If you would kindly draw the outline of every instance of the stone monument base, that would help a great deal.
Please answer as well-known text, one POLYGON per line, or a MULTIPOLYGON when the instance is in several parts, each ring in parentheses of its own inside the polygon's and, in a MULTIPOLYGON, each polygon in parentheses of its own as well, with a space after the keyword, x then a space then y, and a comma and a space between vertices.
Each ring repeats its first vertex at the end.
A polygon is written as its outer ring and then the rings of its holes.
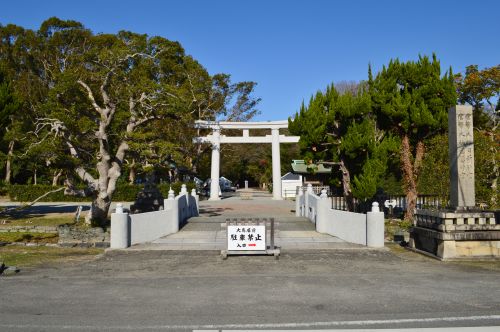
POLYGON ((426 253, 443 260, 450 259, 477 258, 500 258, 500 219, 498 225, 493 212, 451 211, 417 210, 416 215, 416 226, 411 228, 410 233, 410 248, 426 253))

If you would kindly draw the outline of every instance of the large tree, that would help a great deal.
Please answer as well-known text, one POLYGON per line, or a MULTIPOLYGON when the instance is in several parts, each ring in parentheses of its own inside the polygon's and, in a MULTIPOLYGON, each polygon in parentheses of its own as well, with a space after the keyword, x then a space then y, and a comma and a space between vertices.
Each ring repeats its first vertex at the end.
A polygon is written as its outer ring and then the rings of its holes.
POLYGON ((400 157, 400 165, 403 177, 403 185, 407 200, 406 220, 413 220, 414 210, 416 206, 418 177, 421 170, 425 149, 425 141, 440 132, 444 131, 447 126, 447 113, 449 108, 456 103, 456 96, 453 75, 450 69, 442 78, 440 64, 435 55, 430 59, 426 56, 420 56, 418 61, 401 62, 397 59, 392 61, 373 78, 370 69, 369 76, 369 82, 373 111, 376 116, 379 128, 392 133, 401 139, 400 157))
POLYGON ((0 167, 5 169, 5 175, 4 180, 6 183, 10 183, 12 171, 11 166, 15 143, 12 138, 13 125, 15 122, 15 117, 20 108, 20 103, 16 97, 9 81, 4 73, 0 70, 0 142, 2 143, 2 147, 0 150, 0 159, 4 167, 0 167))
POLYGON ((32 130, 32 106, 34 101, 40 98, 41 87, 36 77, 36 64, 35 55, 37 47, 37 41, 36 34, 14 25, 0 26, 0 77, 2 94, 1 119, 2 150, 4 157, 2 161, 4 172, 4 181, 9 184, 13 179, 13 175, 22 168, 18 163, 17 153, 22 150, 25 143, 23 139, 28 131, 32 130))
POLYGON ((325 92, 319 92, 311 98, 308 106, 302 105, 300 110, 293 119, 289 119, 289 129, 292 134, 301 135, 299 146, 304 158, 310 162, 328 164, 334 167, 333 176, 337 179, 340 175, 344 196, 349 210, 354 211, 354 197, 364 200, 371 198, 376 192, 378 181, 385 171, 387 154, 395 144, 394 139, 386 135, 377 128, 371 107, 371 99, 364 83, 354 89, 351 85, 340 94, 333 84, 328 86, 325 92))
POLYGON ((37 164, 52 167, 55 180, 63 167, 67 170, 69 188, 66 193, 93 195, 93 202, 88 218, 100 222, 106 219, 112 197, 128 156, 132 165, 135 161, 145 164, 160 163, 173 158, 176 163, 190 164, 190 150, 184 147, 192 144, 193 130, 186 127, 201 116, 200 109, 215 110, 209 119, 221 114, 234 115, 236 119, 251 117, 256 111, 254 107, 259 100, 250 96, 254 87, 252 82, 232 83, 228 75, 210 76, 201 65, 185 53, 180 44, 161 37, 152 37, 125 31, 114 34, 94 34, 78 22, 51 18, 43 23, 38 31, 25 30, 15 26, 0 27, 2 52, 0 60, 10 71, 15 90, 25 98, 24 105, 32 126, 23 132, 24 149, 18 154, 27 158, 37 170, 37 164), (73 174, 88 186, 82 193, 71 186, 73 174), (205 100, 212 97, 219 101, 211 103, 205 100), (206 90, 195 90, 201 86, 206 90), (214 97, 218 92, 222 96, 214 97))

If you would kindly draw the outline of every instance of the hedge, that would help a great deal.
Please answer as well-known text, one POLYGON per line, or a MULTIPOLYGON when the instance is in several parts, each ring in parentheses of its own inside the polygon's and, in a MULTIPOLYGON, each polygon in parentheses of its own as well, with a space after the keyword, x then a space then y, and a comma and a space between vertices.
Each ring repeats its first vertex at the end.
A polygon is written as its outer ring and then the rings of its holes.
MULTIPOLYGON (((12 201, 31 202, 44 194, 58 188, 48 185, 9 185, 4 187, 8 195, 12 201)), ((112 198, 113 201, 120 201, 127 202, 134 201, 138 193, 143 189, 144 185, 118 184, 112 198)), ((42 202, 88 202, 92 201, 92 197, 81 197, 65 195, 63 189, 61 191, 50 194, 39 201, 42 202)), ((180 191, 182 183, 178 182, 177 183, 167 184, 160 184, 158 187, 164 198, 168 198, 168 192, 171 186, 177 195, 180 191)), ((195 187, 195 183, 186 183, 189 192, 195 187)))

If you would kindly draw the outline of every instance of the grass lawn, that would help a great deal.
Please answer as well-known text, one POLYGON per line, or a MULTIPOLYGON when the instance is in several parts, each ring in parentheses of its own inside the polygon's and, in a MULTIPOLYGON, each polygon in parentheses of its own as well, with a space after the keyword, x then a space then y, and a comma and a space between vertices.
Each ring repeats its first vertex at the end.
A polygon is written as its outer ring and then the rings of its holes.
POLYGON ((43 264, 64 263, 92 260, 105 251, 103 249, 93 248, 70 248, 48 247, 36 247, 14 246, 4 246, 0 248, 0 262, 4 262, 5 265, 10 266, 15 266, 20 268, 27 267, 32 267, 43 264))
POLYGON ((0 242, 19 242, 42 243, 58 243, 58 233, 42 233, 20 232, 9 232, 7 233, 0 233, 0 242))
POLYGON ((74 224, 74 213, 66 213, 64 214, 58 213, 56 214, 48 214, 41 216, 28 217, 14 218, 6 218, 0 219, 0 227, 17 226, 58 226, 64 224, 74 224))

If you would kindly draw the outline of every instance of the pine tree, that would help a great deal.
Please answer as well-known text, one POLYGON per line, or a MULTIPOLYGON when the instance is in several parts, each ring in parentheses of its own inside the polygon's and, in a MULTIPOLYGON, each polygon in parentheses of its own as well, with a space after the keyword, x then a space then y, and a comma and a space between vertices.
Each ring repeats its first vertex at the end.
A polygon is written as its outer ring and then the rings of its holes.
POLYGON ((403 184, 407 199, 407 210, 405 216, 405 220, 413 220, 413 216, 416 205, 418 177, 421 169, 425 150, 425 140, 445 130, 447 126, 447 110, 456 103, 456 96, 453 77, 451 70, 441 78, 440 64, 434 54, 431 60, 426 56, 420 56, 417 62, 410 61, 405 63, 401 63, 398 59, 390 61, 388 66, 383 68, 374 79, 370 77, 369 81, 370 91, 372 98, 372 109, 376 117, 379 128, 387 131, 400 138, 401 142, 400 155, 400 165, 403 176, 403 184))
POLYGON ((379 130, 371 112, 371 99, 366 86, 363 82, 358 87, 357 93, 347 92, 340 95, 333 84, 328 86, 325 92, 318 92, 309 102, 307 107, 303 104, 294 119, 289 119, 289 129, 291 133, 301 136, 299 144, 302 155, 306 160, 328 164, 334 166, 333 177, 341 179, 343 194, 347 203, 348 210, 354 210, 354 197, 364 200, 372 198, 375 194, 380 177, 385 173, 387 153, 394 147, 394 140, 379 130))

